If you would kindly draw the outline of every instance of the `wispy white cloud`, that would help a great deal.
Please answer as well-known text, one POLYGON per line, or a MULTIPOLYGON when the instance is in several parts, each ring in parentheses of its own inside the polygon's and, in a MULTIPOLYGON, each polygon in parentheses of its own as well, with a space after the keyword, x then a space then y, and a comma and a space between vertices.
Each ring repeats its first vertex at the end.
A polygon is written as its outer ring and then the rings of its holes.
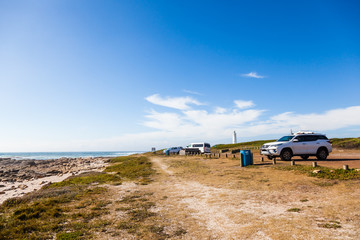
POLYGON ((195 95, 203 96, 203 94, 195 91, 184 89, 183 88, 183 92, 195 95))
POLYGON ((204 104, 190 97, 170 97, 162 98, 159 94, 155 94, 145 98, 148 102, 153 103, 153 104, 167 107, 181 110, 185 110, 190 108, 189 104, 190 105, 199 105, 197 106, 204 105, 204 104))
POLYGON ((260 79, 266 77, 264 76, 259 75, 255 72, 251 72, 246 74, 241 74, 241 76, 251 78, 255 78, 260 79))
POLYGON ((328 131, 351 127, 356 128, 360 127, 360 106, 353 106, 345 108, 333 109, 319 113, 298 114, 294 112, 286 112, 265 118, 263 114, 265 111, 261 109, 242 109, 237 106, 226 108, 213 106, 214 111, 208 111, 204 109, 196 110, 182 106, 183 110, 179 108, 175 114, 173 110, 160 112, 152 110, 147 113, 144 120, 143 125, 149 128, 148 132, 125 134, 115 138, 80 141, 73 141, 61 144, 55 144, 61 149, 73 149, 78 151, 81 149, 92 149, 115 150, 121 148, 125 150, 149 150, 153 147, 162 148, 174 145, 185 145, 191 142, 203 141, 207 141, 213 144, 223 142, 227 143, 225 139, 231 142, 232 133, 235 129, 240 138, 253 138, 259 136, 271 135, 280 137, 280 135, 288 133, 291 128, 295 131, 303 129, 309 129, 326 133, 328 131))
POLYGON ((334 109, 319 113, 298 114, 293 112, 286 112, 269 117, 265 119, 263 115, 265 111, 261 109, 254 109, 255 104, 251 101, 234 100, 235 105, 233 108, 213 107, 214 111, 186 109, 172 114, 165 112, 152 112, 147 116, 148 120, 144 124, 149 127, 156 129, 153 133, 152 138, 153 143, 158 142, 167 142, 167 146, 172 144, 177 145, 194 141, 201 141, 218 142, 224 139, 231 141, 232 131, 236 130, 241 137, 253 138, 257 136, 272 135, 280 135, 288 133, 290 129, 296 130, 307 129, 324 132, 334 130, 350 127, 356 127, 360 126, 360 106, 354 106, 346 108, 334 109), (157 139, 160 135, 162 139, 157 139), (251 107, 253 109, 246 109, 251 107))
POLYGON ((288 133, 290 129, 296 130, 307 129, 318 131, 327 131, 339 129, 352 126, 360 126, 360 105, 346 108, 330 110, 322 113, 311 113, 307 114, 285 113, 275 115, 265 120, 261 118, 264 111, 259 109, 240 110, 237 108, 220 111, 209 112, 205 110, 183 110, 176 114, 152 112, 147 116, 148 120, 143 124, 156 130, 148 133, 130 134, 123 138, 118 138, 119 144, 127 145, 137 139, 138 145, 144 146, 147 150, 152 146, 164 147, 172 145, 186 144, 196 141, 208 141, 211 143, 219 143, 222 139, 227 139, 231 142, 232 131, 236 130, 239 136, 251 138, 258 136, 271 135, 279 136, 288 133))
POLYGON ((254 106, 256 105, 252 102, 254 101, 249 100, 251 101, 235 100, 234 102, 237 107, 237 108, 242 109, 250 108, 254 106))
POLYGON ((225 108, 219 107, 215 107, 215 113, 220 114, 226 113, 227 111, 227 109, 225 108))

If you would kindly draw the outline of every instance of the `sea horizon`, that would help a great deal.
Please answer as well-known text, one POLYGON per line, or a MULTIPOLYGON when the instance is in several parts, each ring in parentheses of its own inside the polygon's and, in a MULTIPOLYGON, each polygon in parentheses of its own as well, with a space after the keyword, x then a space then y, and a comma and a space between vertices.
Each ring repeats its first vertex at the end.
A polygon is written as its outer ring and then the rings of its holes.
POLYGON ((77 158, 84 157, 82 158, 89 157, 109 157, 128 156, 133 154, 142 153, 146 151, 67 151, 49 152, 43 151, 45 152, 0 152, 0 158, 9 158, 17 160, 30 160, 28 159, 37 160, 47 160, 63 158, 77 158))

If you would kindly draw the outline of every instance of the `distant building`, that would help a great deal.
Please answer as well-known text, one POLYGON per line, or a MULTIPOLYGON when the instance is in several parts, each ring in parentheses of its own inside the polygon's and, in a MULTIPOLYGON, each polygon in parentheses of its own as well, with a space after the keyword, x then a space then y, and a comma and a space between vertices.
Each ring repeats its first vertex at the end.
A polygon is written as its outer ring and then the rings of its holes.
POLYGON ((235 130, 233 133, 233 144, 237 143, 237 139, 236 132, 235 130))

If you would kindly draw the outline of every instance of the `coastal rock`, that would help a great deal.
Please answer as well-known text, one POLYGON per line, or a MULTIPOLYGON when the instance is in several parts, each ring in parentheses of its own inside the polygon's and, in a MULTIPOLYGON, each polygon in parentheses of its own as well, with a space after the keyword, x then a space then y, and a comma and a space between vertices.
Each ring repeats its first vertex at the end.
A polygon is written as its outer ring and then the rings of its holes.
POLYGON ((24 189, 28 188, 28 186, 24 184, 21 184, 17 187, 20 189, 24 190, 24 189))
POLYGON ((36 166, 36 164, 34 160, 26 160, 22 161, 20 165, 23 167, 29 167, 36 166))
POLYGON ((53 170, 49 171, 45 174, 50 175, 56 175, 62 173, 61 171, 57 170, 53 170))
POLYGON ((61 176, 67 173, 73 173, 74 175, 78 172, 95 168, 97 169, 101 168, 105 166, 104 160, 109 162, 109 158, 61 158, 63 159, 45 160, 23 160, 5 159, 1 161, 0 166, 0 180, 3 182, 14 182, 21 183, 25 181, 29 181, 40 178, 50 176, 61 176))

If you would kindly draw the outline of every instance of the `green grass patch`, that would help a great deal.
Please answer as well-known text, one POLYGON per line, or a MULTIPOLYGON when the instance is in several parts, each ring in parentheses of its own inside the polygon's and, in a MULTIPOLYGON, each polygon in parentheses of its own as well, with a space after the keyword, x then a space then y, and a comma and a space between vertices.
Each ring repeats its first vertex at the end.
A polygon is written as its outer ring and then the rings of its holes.
POLYGON ((257 140, 259 141, 254 141, 238 143, 234 144, 217 144, 212 147, 212 149, 216 149, 218 150, 225 149, 229 148, 229 149, 233 148, 242 147, 260 147, 264 144, 269 142, 273 142, 277 140, 257 140))
POLYGON ((82 239, 82 237, 84 234, 80 231, 76 231, 74 232, 62 232, 58 234, 57 235, 57 239, 60 240, 73 240, 82 239))
POLYGON ((307 175, 313 177, 328 179, 348 180, 353 179, 360 179, 360 172, 353 169, 346 170, 342 169, 332 169, 324 167, 318 167, 314 168, 311 166, 296 165, 294 166, 281 166, 275 167, 276 169, 290 171, 294 171, 302 173, 307 175), (317 173, 315 173, 314 170, 321 170, 317 173))
POLYGON ((302 210, 299 208, 291 208, 286 211, 290 212, 299 212, 302 210))
POLYGON ((354 149, 360 149, 360 138, 333 138, 332 137, 331 142, 334 148, 354 149))
POLYGON ((121 178, 118 176, 101 172, 86 172, 88 173, 79 174, 81 175, 71 177, 61 182, 53 183, 46 187, 48 188, 52 188, 68 186, 79 185, 86 185, 96 183, 100 184, 111 183, 117 183, 121 182, 121 178))
POLYGON ((105 170, 105 172, 116 172, 116 175, 122 178, 125 178, 131 180, 140 180, 140 182, 146 184, 150 181, 149 177, 155 172, 152 168, 152 163, 148 158, 143 156, 141 157, 132 157, 126 156, 128 157, 118 157, 111 160, 112 164, 114 165, 108 166, 105 170))
POLYGON ((336 229, 341 228, 340 222, 336 221, 329 221, 328 223, 318 224, 319 227, 331 229, 336 229))

